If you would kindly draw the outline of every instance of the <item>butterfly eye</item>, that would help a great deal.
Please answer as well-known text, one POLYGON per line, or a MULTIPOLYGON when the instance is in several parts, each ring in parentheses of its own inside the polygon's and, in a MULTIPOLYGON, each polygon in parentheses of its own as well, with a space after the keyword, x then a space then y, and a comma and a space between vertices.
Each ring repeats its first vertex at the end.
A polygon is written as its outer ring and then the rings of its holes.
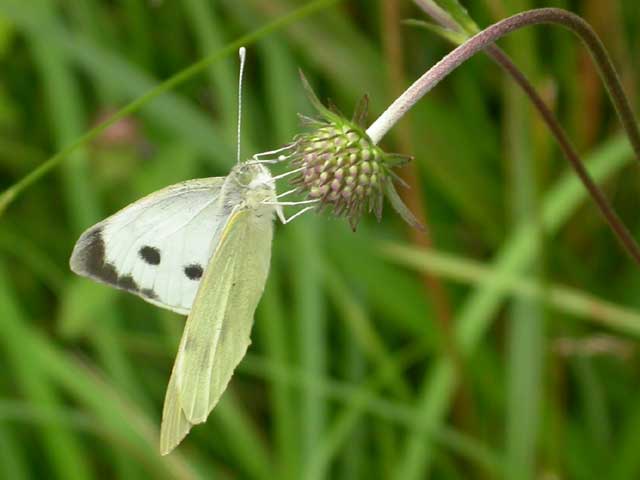
POLYGON ((239 184, 243 186, 247 186, 251 183, 255 176, 251 169, 252 165, 243 165, 237 172, 236 178, 239 184))

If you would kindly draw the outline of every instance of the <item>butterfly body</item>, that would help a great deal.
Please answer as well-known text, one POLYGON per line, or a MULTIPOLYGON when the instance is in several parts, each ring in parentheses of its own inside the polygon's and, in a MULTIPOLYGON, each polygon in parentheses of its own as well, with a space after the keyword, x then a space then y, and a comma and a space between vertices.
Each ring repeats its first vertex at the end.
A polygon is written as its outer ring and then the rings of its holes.
POLYGON ((76 273, 133 293, 156 305, 188 315, 166 394, 161 430, 161 454, 167 454, 186 436, 192 425, 204 422, 226 388, 237 365, 244 356, 249 345, 254 314, 265 285, 270 262, 274 214, 280 215, 273 178, 265 167, 256 163, 240 163, 233 168, 227 177, 193 180, 165 188, 132 204, 84 232, 75 246, 70 261, 71 269, 76 273))

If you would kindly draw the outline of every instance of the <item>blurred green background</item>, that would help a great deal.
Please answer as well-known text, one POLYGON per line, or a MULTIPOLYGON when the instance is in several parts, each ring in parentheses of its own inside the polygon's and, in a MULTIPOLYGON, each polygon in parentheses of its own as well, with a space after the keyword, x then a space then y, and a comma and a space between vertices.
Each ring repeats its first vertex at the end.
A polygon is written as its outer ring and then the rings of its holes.
MULTIPOLYGON (((69 480, 94 478, 347 479, 640 479, 640 276, 574 177, 539 117, 510 79, 482 54, 471 60, 419 103, 382 143, 387 150, 415 155, 413 167, 404 172, 414 188, 401 192, 414 211, 427 219, 428 237, 410 231, 387 204, 381 225, 368 217, 353 234, 345 221, 312 214, 276 229, 270 278, 256 318, 251 349, 206 425, 198 426, 167 458, 158 456, 159 413, 184 320, 127 294, 71 275, 66 264, 75 240, 87 227, 151 191, 188 178, 225 175, 235 159, 237 57, 234 52, 100 135, 27 190, 0 217, 0 478, 52 478, 69 480)), ((107 116, 188 65, 305 3, 291 0, 0 0, 0 190, 4 190, 107 116)), ((296 72, 301 67, 322 99, 330 98, 347 114, 365 92, 371 96, 370 124, 399 92, 452 48, 433 33, 403 24, 402 19, 427 17, 409 0, 344 1, 262 37, 249 47, 244 96, 243 151, 247 154, 282 146, 301 130, 297 113, 313 114, 296 72)), ((554 110, 633 234, 639 237, 638 170, 589 56, 572 35, 556 27, 533 27, 500 42, 554 110)), ((635 108, 640 77, 640 11, 636 0, 469 0, 463 3, 481 27, 524 9, 546 6, 566 7, 591 21, 611 53, 635 108)))

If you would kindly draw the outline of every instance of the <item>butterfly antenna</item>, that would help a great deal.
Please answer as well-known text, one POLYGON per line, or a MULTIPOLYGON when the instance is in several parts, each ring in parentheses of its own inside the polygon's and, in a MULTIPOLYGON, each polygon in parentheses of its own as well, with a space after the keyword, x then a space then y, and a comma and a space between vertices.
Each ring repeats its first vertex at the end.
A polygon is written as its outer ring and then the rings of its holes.
POLYGON ((237 163, 240 163, 241 153, 241 126, 242 104, 242 88, 244 69, 246 53, 246 48, 241 46, 239 50, 240 64, 239 78, 238 91, 238 112, 237 135, 237 163))

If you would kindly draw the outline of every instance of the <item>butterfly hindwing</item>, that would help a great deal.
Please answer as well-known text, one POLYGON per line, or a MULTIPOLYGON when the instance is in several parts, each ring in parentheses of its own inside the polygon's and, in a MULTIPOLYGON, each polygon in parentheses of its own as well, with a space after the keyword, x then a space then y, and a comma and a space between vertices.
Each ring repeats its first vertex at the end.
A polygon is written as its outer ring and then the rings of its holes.
POLYGON ((178 390, 176 386, 175 363, 173 369, 167 389, 163 408, 160 441, 160 451, 163 456, 170 453, 182 440, 189 432, 193 425, 186 417, 181 407, 178 390))
POLYGON ((273 228, 271 216, 256 216, 254 211, 241 210, 231 215, 220 237, 219 243, 205 272, 192 309, 186 323, 165 401, 161 432, 161 447, 163 455, 176 446, 194 424, 204 422, 226 388, 236 367, 244 356, 249 345, 254 313, 264 288, 269 267, 273 228))
POLYGON ((224 178, 219 177, 187 181, 164 188, 128 206, 84 232, 74 247, 70 262, 71 269, 76 273, 136 294, 156 305, 184 314, 189 313, 202 276, 217 240, 221 225, 226 219, 220 193, 224 178))

